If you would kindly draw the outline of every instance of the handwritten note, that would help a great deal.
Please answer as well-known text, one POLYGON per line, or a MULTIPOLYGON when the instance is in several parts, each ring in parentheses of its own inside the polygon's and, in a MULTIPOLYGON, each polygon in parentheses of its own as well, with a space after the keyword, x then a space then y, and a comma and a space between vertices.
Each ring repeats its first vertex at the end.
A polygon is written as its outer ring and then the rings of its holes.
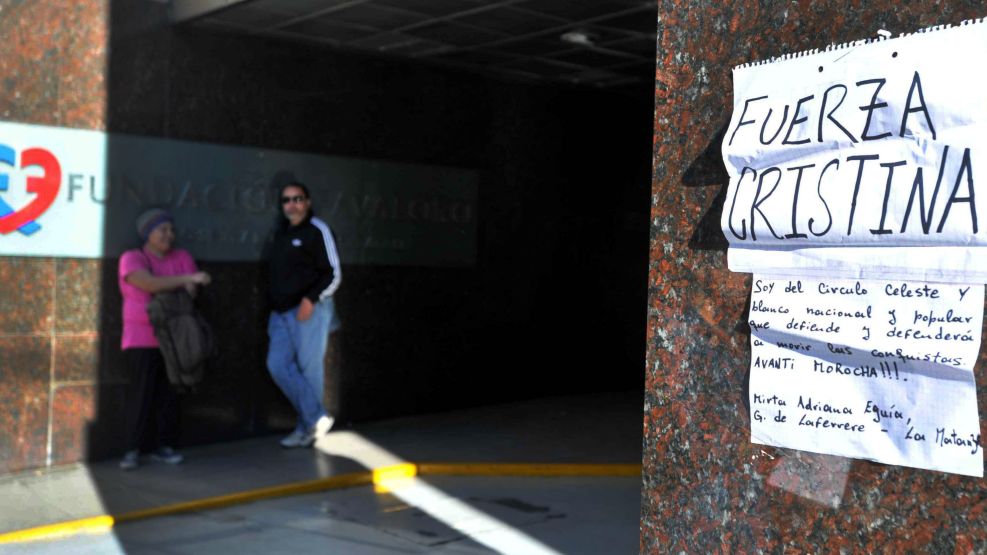
POLYGON ((720 224, 729 243, 728 260, 731 271, 824 277, 833 276, 963 283, 987 281, 987 197, 975 191, 987 181, 987 149, 982 148, 987 118, 987 81, 982 72, 969 72, 966 60, 987 57, 987 25, 981 22, 878 41, 861 41, 823 51, 735 68, 733 114, 721 147, 730 181, 720 224))
POLYGON ((752 442, 974 476, 983 476, 983 456, 973 368, 979 354, 985 286, 918 282, 774 277, 754 274, 749 318, 752 342, 750 397, 752 442))

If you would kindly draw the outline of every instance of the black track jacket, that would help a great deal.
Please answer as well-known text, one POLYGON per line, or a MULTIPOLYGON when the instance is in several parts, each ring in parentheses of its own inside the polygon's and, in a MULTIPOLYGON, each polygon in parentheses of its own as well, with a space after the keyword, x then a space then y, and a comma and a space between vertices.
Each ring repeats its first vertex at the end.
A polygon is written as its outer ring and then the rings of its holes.
POLYGON ((275 235, 270 252, 270 297, 272 310, 282 312, 293 309, 306 297, 314 303, 331 296, 339 286, 341 279, 341 272, 339 258, 331 232, 327 224, 319 218, 311 217, 296 226, 284 225, 275 235))

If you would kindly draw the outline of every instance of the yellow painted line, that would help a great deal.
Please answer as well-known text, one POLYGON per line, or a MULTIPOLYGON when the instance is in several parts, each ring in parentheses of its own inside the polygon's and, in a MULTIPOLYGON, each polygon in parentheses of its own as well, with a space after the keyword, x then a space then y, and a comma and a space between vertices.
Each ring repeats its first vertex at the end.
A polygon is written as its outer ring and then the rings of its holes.
POLYGON ((374 484, 378 484, 389 480, 402 479, 406 479, 414 477, 419 473, 419 465, 412 463, 403 463, 379 468, 372 471, 374 484))
POLYGON ((422 463, 418 465, 418 474, 425 475, 499 476, 535 476, 552 477, 575 476, 595 477, 606 476, 641 476, 641 465, 637 464, 548 464, 512 463, 422 463))
POLYGON ((379 493, 389 492, 388 485, 421 475, 488 476, 536 476, 549 477, 582 476, 590 477, 607 476, 637 477, 641 475, 641 464, 566 464, 486 463, 403 463, 367 471, 275 486, 231 494, 172 504, 114 515, 103 515, 0 533, 0 545, 4 544, 54 539, 79 534, 99 534, 111 530, 115 524, 157 517, 219 508, 279 497, 305 494, 372 484, 379 493))
POLYGON ((371 472, 358 472, 319 479, 275 486, 231 494, 178 503, 125 513, 115 517, 117 522, 126 522, 181 513, 213 509, 279 497, 298 495, 371 484, 373 476, 371 472))
POLYGON ((114 522, 114 518, 107 515, 80 519, 9 532, 0 534, 0 544, 27 542, 46 539, 51 539, 79 534, 100 534, 112 529, 114 522))
POLYGON ((402 463, 400 464, 387 466, 373 470, 373 480, 374 492, 378 494, 383 494, 390 493, 395 485, 400 485, 415 477, 418 473, 418 465, 411 463, 402 463))
POLYGON ((0 544, 46 540, 83 533, 96 534, 108 531, 117 523, 140 520, 155 517, 219 508, 279 497, 304 494, 371 484, 373 480, 373 472, 358 472, 313 480, 269 487, 231 494, 172 504, 114 515, 104 515, 68 521, 4 533, 0 534, 0 544))

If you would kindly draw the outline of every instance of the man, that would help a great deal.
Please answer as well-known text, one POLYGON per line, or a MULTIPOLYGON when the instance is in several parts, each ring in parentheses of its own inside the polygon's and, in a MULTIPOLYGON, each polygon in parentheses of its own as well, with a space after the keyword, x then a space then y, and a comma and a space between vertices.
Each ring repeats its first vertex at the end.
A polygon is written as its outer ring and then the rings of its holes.
POLYGON ((270 299, 272 308, 268 328, 270 344, 266 363, 272 378, 292 404, 298 416, 296 429, 280 441, 284 448, 308 447, 331 429, 334 420, 323 406, 324 360, 329 334, 336 317, 332 296, 341 284, 341 272, 339 258, 331 232, 325 222, 313 216, 308 188, 300 183, 292 183, 282 188, 280 196, 283 217, 271 247, 270 266, 270 299))

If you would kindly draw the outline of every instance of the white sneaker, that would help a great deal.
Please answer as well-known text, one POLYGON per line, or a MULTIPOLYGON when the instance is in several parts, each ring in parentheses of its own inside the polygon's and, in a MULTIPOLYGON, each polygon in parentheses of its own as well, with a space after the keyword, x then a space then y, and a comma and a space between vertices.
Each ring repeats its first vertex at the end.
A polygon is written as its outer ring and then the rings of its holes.
POLYGON ((327 416, 322 416, 308 432, 300 432, 296 430, 281 440, 282 447, 287 448, 294 448, 311 447, 317 439, 327 435, 334 423, 334 418, 327 416))
POLYGON ((314 438, 309 438, 310 434, 295 429, 292 433, 280 440, 280 445, 284 448, 293 448, 306 447, 311 444, 314 438))
POLYGON ((314 427, 313 434, 315 438, 320 438, 328 434, 334 423, 334 418, 330 416, 322 416, 316 423, 314 427))
POLYGON ((125 453, 118 466, 123 470, 128 471, 137 469, 139 465, 139 451, 133 450, 125 453))
POLYGON ((167 464, 176 465, 182 463, 184 459, 183 455, 179 454, 170 447, 164 446, 159 448, 151 454, 151 459, 158 462, 162 462, 167 464))

